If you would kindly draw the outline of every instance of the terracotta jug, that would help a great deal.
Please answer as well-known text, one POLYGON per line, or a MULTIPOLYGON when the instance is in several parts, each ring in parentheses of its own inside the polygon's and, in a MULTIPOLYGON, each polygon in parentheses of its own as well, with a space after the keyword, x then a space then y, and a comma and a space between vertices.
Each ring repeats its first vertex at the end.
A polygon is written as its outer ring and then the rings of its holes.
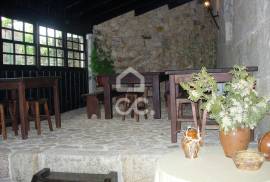
POLYGON ((270 131, 266 133, 261 137, 261 139, 259 141, 258 146, 258 150, 264 154, 266 160, 270 160, 270 131))
POLYGON ((200 149, 200 141, 201 139, 199 130, 198 130, 194 128, 189 127, 184 134, 182 139, 181 142, 182 148, 184 152, 186 158, 193 159, 197 158, 198 157, 198 153, 200 149))
POLYGON ((220 131, 220 140, 223 147, 224 152, 227 157, 233 157, 234 154, 238 151, 247 149, 250 141, 250 129, 248 128, 239 128, 234 131, 229 132, 225 134, 223 131, 220 131))

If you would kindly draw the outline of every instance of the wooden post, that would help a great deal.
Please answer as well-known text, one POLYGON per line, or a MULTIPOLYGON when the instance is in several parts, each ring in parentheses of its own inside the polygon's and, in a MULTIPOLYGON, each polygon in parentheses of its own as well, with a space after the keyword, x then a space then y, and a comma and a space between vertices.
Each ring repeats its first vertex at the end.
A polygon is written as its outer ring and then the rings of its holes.
MULTIPOLYGON (((177 124, 176 101, 176 96, 175 79, 175 75, 169 75, 170 91, 170 109, 171 125, 171 139, 172 143, 176 143, 177 141, 177 124)), ((179 129, 181 129, 181 122, 180 125, 179 129)))
POLYGON ((61 128, 61 118, 60 111, 59 96, 58 81, 58 79, 56 79, 54 80, 53 89, 53 96, 54 104, 55 116, 56 128, 61 128))
POLYGON ((27 139, 28 137, 28 131, 26 127, 26 107, 25 90, 25 85, 23 81, 21 81, 18 83, 18 87, 19 103, 19 110, 21 121, 21 129, 22 139, 27 139))
POLYGON ((154 114, 154 118, 156 119, 160 119, 161 117, 161 111, 160 94, 160 86, 159 75, 153 75, 152 85, 153 91, 153 102, 154 114))
POLYGON ((108 76, 104 76, 103 78, 104 94, 104 99, 105 115, 105 119, 111 119, 113 117, 112 110, 112 103, 111 88, 111 84, 109 82, 109 78, 108 76))

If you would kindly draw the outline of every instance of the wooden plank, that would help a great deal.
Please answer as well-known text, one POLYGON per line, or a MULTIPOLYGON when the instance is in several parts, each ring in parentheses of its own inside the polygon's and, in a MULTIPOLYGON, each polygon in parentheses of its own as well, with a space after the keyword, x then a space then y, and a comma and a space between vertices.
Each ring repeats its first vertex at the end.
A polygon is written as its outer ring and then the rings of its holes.
POLYGON ((160 84, 159 75, 154 75, 152 79, 154 80, 152 80, 153 100, 154 116, 155 119, 160 119, 161 117, 161 109, 160 92, 160 84))
POLYGON ((109 82, 109 77, 103 77, 104 96, 104 100, 105 114, 105 119, 111 119, 113 114, 112 109, 112 97, 111 93, 112 89, 111 88, 111 84, 109 82))
MULTIPOLYGON (((170 75, 180 75, 196 73, 200 72, 200 69, 184 69, 182 70, 167 70, 166 69, 165 74, 170 75)), ((229 68, 220 68, 208 69, 206 70, 210 73, 226 73, 232 70, 234 68, 230 67, 227 67, 229 68)), ((250 72, 254 72, 258 71, 258 67, 256 66, 247 66, 247 71, 250 72)))
MULTIPOLYGON (((221 83, 230 81, 232 79, 232 75, 229 73, 210 73, 216 80, 216 81, 221 83)), ((175 83, 177 83, 186 82, 191 80, 193 74, 184 74, 182 75, 175 75, 175 83)))
MULTIPOLYGON (((169 100, 170 106, 170 110, 171 126, 171 139, 172 143, 176 143, 177 141, 177 122, 176 99, 176 94, 175 81, 175 77, 174 75, 170 75, 169 77, 170 89, 170 102, 169 100)), ((180 122, 180 128, 178 129, 181 129, 181 124, 180 122)))

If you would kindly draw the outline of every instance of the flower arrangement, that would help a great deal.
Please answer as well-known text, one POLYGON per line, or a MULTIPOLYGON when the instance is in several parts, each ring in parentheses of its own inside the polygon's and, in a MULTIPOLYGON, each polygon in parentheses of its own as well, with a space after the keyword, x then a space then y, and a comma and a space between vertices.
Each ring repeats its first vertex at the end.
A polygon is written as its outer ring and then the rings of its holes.
POLYGON ((224 92, 220 93, 217 82, 211 74, 208 74, 206 68, 202 68, 200 72, 193 75, 191 81, 181 83, 181 86, 187 91, 189 95, 189 99, 195 102, 199 100, 203 101, 200 107, 208 112, 210 118, 214 119, 220 126, 220 130, 222 130, 226 133, 234 130, 238 128, 248 128, 253 129, 263 118, 270 108, 270 106, 267 99, 258 95, 254 88, 255 84, 255 78, 246 72, 246 67, 236 65, 230 73, 232 74, 232 81, 225 83, 224 92))

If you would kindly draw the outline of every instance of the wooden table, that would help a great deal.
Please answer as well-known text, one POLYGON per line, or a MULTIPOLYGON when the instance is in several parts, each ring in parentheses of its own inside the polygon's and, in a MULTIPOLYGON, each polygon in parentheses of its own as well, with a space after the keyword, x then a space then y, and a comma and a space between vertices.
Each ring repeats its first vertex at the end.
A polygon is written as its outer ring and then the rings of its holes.
MULTIPOLYGON (((172 143, 176 143, 177 141, 177 132, 182 128, 177 129, 177 121, 176 100, 176 85, 180 85, 181 82, 189 81, 191 78, 193 73, 197 73, 200 72, 200 69, 191 69, 189 70, 170 70, 165 72, 166 75, 169 75, 169 84, 170 96, 169 100, 170 106, 169 111, 171 122, 171 139, 172 143)), ((227 82, 231 80, 232 76, 229 72, 233 69, 231 68, 218 68, 216 69, 208 69, 208 73, 211 73, 216 80, 217 82, 222 83, 227 82)), ((258 67, 247 67, 247 71, 251 72, 258 71, 258 67)), ((181 127, 181 123, 178 126, 181 127)))
POLYGON ((41 88, 52 87, 53 89, 53 95, 54 105, 55 115, 56 127, 59 128, 61 127, 60 104, 59 106, 59 96, 58 81, 59 77, 24 77, 20 78, 1 78, 0 81, 0 89, 12 90, 12 96, 16 95, 16 90, 18 91, 19 113, 21 125, 21 129, 22 139, 27 139, 28 135, 28 131, 26 128, 27 121, 26 120, 26 105, 25 90, 28 88, 41 88))
MULTIPOLYGON (((169 78, 166 76, 164 72, 142 72, 144 73, 140 73, 144 78, 145 84, 151 86, 153 91, 153 102, 154 118, 156 119, 160 119, 161 117, 161 111, 160 90, 160 82, 164 81, 169 78)), ((116 84, 116 79, 119 74, 115 74, 117 75, 107 76, 102 76, 102 82, 104 89, 104 98, 105 114, 105 118, 110 120, 113 116, 112 107, 112 85, 116 84)), ((139 78, 132 74, 127 74, 121 81, 122 84, 139 84, 140 82, 139 78)))
POLYGON ((221 146, 202 146, 199 152, 198 158, 194 159, 189 159, 185 158, 184 153, 182 149, 178 149, 177 151, 167 154, 158 161, 156 169, 155 182, 270 182, 270 161, 265 161, 262 165, 260 169, 256 171, 245 171, 237 169, 232 159, 225 157, 224 153, 221 146))

